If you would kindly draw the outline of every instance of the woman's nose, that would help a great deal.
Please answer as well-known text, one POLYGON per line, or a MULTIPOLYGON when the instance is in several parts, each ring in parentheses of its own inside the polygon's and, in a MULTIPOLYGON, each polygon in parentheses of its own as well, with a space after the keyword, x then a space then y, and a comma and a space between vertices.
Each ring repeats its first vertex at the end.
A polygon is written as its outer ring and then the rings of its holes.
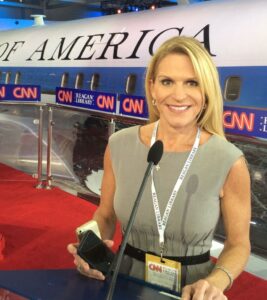
POLYGON ((178 84, 174 85, 174 87, 172 93, 173 91, 173 96, 177 101, 185 99, 187 95, 187 91, 185 86, 181 84, 178 84))

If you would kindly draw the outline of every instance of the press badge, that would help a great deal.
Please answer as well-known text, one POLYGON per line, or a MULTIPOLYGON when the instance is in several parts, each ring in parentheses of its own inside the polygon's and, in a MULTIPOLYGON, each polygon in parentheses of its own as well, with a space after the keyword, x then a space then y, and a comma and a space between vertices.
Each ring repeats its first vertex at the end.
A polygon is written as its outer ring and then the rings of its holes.
POLYGON ((181 292, 181 263, 171 260, 163 258, 161 262, 161 257, 152 255, 150 254, 146 254, 145 278, 147 282, 161 286, 177 292, 181 292))

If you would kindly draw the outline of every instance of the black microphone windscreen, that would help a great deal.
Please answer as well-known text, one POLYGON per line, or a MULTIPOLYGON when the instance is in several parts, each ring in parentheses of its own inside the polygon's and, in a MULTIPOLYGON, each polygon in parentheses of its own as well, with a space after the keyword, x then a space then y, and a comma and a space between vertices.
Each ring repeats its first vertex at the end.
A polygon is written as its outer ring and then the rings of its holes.
POLYGON ((161 140, 157 140, 151 147, 148 153, 147 161, 148 163, 153 162, 154 165, 157 165, 161 159, 163 152, 163 144, 161 140))

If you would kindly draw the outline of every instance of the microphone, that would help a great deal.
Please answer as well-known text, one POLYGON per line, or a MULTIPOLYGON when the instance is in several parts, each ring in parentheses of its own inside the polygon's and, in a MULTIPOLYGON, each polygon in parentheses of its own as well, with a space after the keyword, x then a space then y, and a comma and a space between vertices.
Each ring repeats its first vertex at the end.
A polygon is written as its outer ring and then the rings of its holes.
MULTIPOLYGON (((137 196, 130 216, 119 251, 117 257, 116 262, 112 264, 115 265, 114 271, 112 277, 109 287, 106 300, 110 300, 112 299, 118 274, 121 263, 126 245, 128 240, 131 229, 132 228, 140 201, 149 176, 151 172, 153 165, 157 165, 161 158, 163 153, 163 145, 162 141, 158 140, 152 145, 149 151, 147 158, 148 165, 145 173, 137 196)), ((112 272, 113 267, 110 271, 112 272)))

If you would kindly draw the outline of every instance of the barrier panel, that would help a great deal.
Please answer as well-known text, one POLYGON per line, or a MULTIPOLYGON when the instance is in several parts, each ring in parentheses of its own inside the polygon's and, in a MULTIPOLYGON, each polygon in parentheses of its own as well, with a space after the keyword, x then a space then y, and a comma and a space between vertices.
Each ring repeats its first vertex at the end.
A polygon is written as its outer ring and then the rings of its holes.
POLYGON ((7 145, 0 149, 1 162, 5 163, 28 173, 32 173, 37 179, 36 188, 42 188, 51 189, 53 185, 59 185, 71 190, 71 192, 85 195, 94 195, 98 197, 100 193, 100 187, 103 171, 103 159, 104 151, 108 141, 108 137, 115 131, 125 127, 146 122, 147 116, 147 110, 145 99, 139 96, 121 95, 84 90, 63 88, 56 89, 53 103, 41 102, 40 87, 24 85, 0 85, 0 123, 7 124, 7 120, 11 124, 8 131, 6 126, 1 126, 2 145, 7 145), (19 142, 14 148, 15 141, 19 142), (14 153, 8 149, 14 149, 14 153))

